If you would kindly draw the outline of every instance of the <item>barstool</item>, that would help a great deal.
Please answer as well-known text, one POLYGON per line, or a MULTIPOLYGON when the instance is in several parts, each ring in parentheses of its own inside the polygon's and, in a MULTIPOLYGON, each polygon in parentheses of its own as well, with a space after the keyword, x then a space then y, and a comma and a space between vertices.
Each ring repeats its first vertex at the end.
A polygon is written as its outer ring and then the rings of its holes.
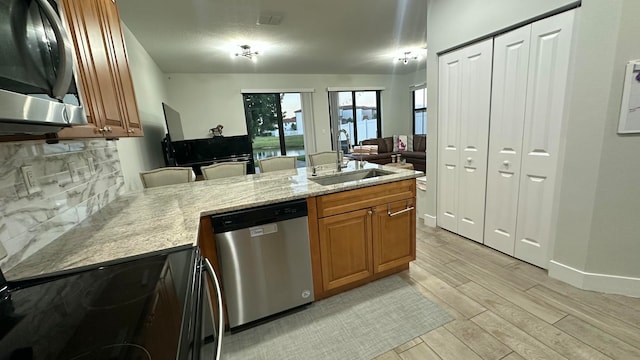
MULTIPOLYGON (((314 154, 309 154, 310 166, 315 167, 320 165, 331 164, 335 165, 338 159, 335 151, 327 151, 323 152, 319 152, 314 154)), ((341 150, 339 158, 340 162, 342 162, 342 158, 343 154, 341 150)))
POLYGON ((235 176, 246 175, 246 162, 226 162, 224 163, 212 164, 212 165, 201 167, 202 174, 205 180, 208 180, 221 178, 235 176))
POLYGON ((297 156, 276 156, 260 160, 259 167, 261 172, 268 172, 281 170, 296 169, 297 156))
POLYGON ((144 188, 149 188, 191 182, 195 180, 195 175, 191 167, 165 167, 143 172, 140 172, 140 177, 144 188))

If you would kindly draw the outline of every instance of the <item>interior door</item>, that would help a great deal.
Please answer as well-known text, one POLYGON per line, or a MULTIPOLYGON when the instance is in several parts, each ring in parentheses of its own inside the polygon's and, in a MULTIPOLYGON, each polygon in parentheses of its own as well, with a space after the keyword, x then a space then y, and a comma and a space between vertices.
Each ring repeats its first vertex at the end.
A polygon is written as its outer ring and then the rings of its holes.
POLYGON ((439 63, 439 82, 440 86, 439 107, 439 130, 438 213, 438 225, 475 241, 482 242, 484 225, 487 159, 489 125, 493 39, 489 39, 442 56, 439 63))
POLYGON ((574 11, 569 11, 537 22, 532 24, 531 37, 530 63, 528 77, 523 144, 522 171, 518 204, 518 216, 516 233, 515 256, 523 260, 544 268, 548 266, 549 255, 548 251, 551 236, 552 213, 555 188, 557 182, 557 167, 569 63, 574 11))
POLYGON ((483 242, 485 205, 487 162, 490 110, 491 76, 493 49, 493 39, 488 39, 467 50, 463 64, 463 69, 461 109, 462 119, 460 131, 460 148, 459 211, 459 216, 458 234, 479 242, 483 242))
POLYGON ((484 244, 510 255, 514 255, 520 172, 527 86, 531 24, 495 38, 494 43, 493 76, 491 103, 491 119, 488 168, 484 244))
POLYGON ((454 52, 439 57, 439 88, 438 161, 437 204, 437 225, 453 232, 457 233, 458 223, 458 169, 459 153, 460 95, 462 64, 462 53, 454 52))

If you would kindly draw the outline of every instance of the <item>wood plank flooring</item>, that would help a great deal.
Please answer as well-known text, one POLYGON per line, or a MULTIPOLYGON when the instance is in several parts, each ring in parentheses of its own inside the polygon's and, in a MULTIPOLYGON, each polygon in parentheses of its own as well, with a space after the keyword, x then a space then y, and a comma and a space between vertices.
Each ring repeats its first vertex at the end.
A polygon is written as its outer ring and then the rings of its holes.
POLYGON ((455 320, 397 347, 393 350, 379 356, 375 360, 392 359, 438 359, 442 360, 475 359, 497 360, 542 359, 640 359, 640 299, 581 290, 548 277, 546 271, 441 229, 427 227, 418 220, 417 239, 417 260, 400 276, 423 295, 450 313, 455 320))

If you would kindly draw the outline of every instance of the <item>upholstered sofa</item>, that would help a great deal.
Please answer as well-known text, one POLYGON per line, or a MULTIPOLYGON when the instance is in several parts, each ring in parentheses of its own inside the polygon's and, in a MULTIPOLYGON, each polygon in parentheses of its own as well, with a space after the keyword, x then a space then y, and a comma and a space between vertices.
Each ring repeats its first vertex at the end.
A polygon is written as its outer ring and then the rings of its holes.
POLYGON ((426 172, 426 135, 410 135, 412 138, 408 145, 409 149, 405 151, 394 151, 394 137, 390 137, 370 139, 362 141, 362 145, 378 145, 378 154, 365 155, 355 154, 349 154, 348 157, 361 159, 370 162, 384 165, 392 161, 391 156, 399 154, 409 163, 413 164, 415 170, 426 172))

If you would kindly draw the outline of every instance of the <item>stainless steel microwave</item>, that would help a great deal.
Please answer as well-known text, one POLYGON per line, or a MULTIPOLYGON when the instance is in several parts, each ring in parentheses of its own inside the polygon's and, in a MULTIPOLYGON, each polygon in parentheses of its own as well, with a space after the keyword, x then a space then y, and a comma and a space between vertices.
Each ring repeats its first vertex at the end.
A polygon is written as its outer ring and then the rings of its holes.
POLYGON ((73 124, 87 124, 86 114, 81 104, 73 71, 74 48, 59 15, 57 4, 52 0, 0 0, 0 135, 19 134, 39 134, 54 133, 73 124))

